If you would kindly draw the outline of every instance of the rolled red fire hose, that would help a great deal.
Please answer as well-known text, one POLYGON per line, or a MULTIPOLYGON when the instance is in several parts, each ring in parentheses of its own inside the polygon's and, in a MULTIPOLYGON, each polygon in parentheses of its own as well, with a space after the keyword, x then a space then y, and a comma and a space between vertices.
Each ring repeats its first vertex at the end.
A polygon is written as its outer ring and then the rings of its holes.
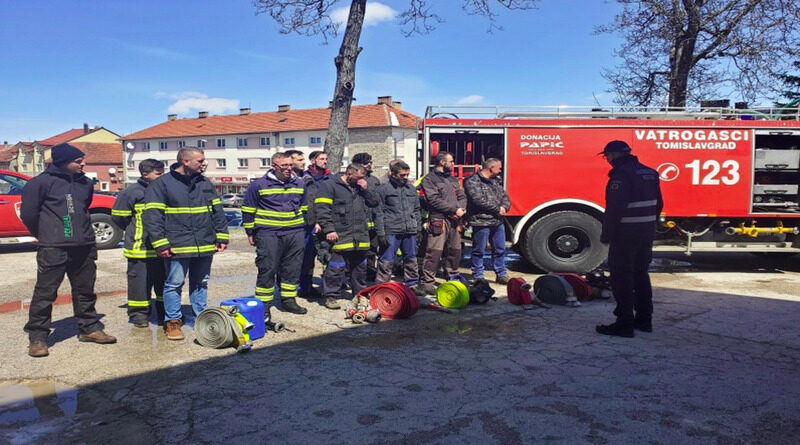
POLYGON ((369 296, 370 305, 374 308, 378 309, 382 318, 393 319, 402 319, 409 318, 415 314, 419 308, 420 304, 417 296, 409 287, 402 283, 391 281, 374 285, 366 288, 359 292, 359 296, 369 296))

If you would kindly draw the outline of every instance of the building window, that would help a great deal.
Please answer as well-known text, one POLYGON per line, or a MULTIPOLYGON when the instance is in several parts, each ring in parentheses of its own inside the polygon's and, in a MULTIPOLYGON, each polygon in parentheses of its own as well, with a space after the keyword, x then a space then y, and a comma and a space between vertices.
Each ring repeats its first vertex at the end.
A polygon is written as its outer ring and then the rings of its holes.
POLYGON ((271 145, 269 137, 261 137, 260 140, 260 145, 263 146, 269 146, 271 145))
POLYGON ((284 146, 294 146, 295 144, 295 138, 293 137, 286 137, 288 138, 284 138, 284 146))
POLYGON ((204 140, 198 140, 197 143, 197 147, 200 148, 205 148, 206 146, 206 141, 204 140))
POLYGON ((310 145, 321 145, 322 143, 322 138, 320 137, 312 137, 314 136, 310 137, 310 145))
POLYGON ((135 161, 130 160, 128 161, 127 162, 127 168, 130 169, 134 169, 135 167, 135 161))
POLYGON ((171 165, 171 161, 169 160, 164 160, 162 161, 165 169, 168 171, 171 165))
POLYGON ((180 140, 179 142, 178 140, 178 147, 180 148, 184 148, 186 146, 186 142, 184 140, 180 140))
POLYGON ((238 164, 239 168, 244 168, 248 167, 248 159, 244 158, 239 158, 238 160, 238 164))
POLYGON ((142 143, 142 151, 150 151, 150 144, 149 142, 146 142, 142 143))
POLYGON ((260 166, 261 168, 265 168, 269 167, 269 158, 260 158, 260 166))
POLYGON ((247 147, 248 143, 247 138, 237 138, 237 146, 240 147, 247 147))
POLYGON ((224 139, 221 138, 216 140, 216 144, 217 148, 224 148, 225 146, 225 139, 224 139))
POLYGON ((217 168, 226 168, 226 159, 217 159, 217 168))
POLYGON ((101 181, 100 184, 100 190, 103 191, 110 191, 109 182, 101 181))
POLYGON ((159 142, 159 150, 167 150, 168 148, 168 143, 165 141, 161 142, 159 142))

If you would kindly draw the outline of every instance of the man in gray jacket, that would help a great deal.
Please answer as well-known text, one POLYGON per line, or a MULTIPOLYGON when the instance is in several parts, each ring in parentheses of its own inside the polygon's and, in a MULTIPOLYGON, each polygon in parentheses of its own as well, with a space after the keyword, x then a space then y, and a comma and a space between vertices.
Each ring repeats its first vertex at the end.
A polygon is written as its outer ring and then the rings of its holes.
POLYGON ((495 158, 488 158, 482 164, 482 169, 469 177, 464 181, 464 185, 468 203, 467 208, 468 223, 472 228, 472 239, 473 245, 471 255, 473 278, 483 278, 484 272, 484 255, 487 243, 491 244, 491 255, 496 277, 496 282, 500 284, 507 284, 509 280, 505 263, 505 244, 506 240, 503 219, 511 204, 508 195, 503 187, 501 174, 502 168, 502 162, 495 158))

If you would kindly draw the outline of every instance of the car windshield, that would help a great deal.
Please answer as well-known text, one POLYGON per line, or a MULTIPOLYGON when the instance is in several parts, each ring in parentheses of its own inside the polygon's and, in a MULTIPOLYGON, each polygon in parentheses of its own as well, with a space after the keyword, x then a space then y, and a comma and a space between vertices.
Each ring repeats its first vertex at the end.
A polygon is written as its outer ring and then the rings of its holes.
POLYGON ((0 174, 0 194, 15 195, 20 195, 23 189, 27 182, 27 180, 13 175, 0 174))

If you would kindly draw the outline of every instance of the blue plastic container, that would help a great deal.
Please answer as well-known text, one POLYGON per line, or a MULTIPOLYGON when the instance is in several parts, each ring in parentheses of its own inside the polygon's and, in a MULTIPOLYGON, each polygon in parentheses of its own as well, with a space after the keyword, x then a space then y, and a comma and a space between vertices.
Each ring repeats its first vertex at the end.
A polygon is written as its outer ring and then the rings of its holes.
POLYGON ((241 314, 250 322, 255 325, 249 332, 251 340, 255 340, 264 337, 266 329, 264 320, 265 316, 265 310, 263 302, 255 298, 243 298, 226 299, 220 303, 220 306, 237 306, 241 314))

